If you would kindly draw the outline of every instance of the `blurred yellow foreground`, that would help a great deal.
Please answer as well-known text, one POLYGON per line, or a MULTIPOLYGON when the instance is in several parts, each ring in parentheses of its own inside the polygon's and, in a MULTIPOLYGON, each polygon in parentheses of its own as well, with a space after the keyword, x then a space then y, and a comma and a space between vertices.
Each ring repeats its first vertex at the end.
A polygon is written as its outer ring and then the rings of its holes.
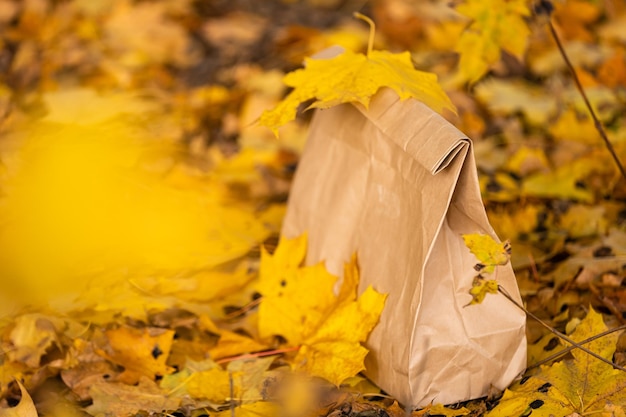
MULTIPOLYGON (((182 150, 171 142, 150 138, 123 118, 116 116, 87 124, 50 121, 39 122, 22 132, 2 148, 2 170, 0 180, 0 293, 26 304, 36 304, 61 296, 70 299, 88 290, 98 289, 103 301, 109 302, 119 282, 150 280, 152 287, 140 289, 154 291, 165 282, 198 275, 219 264, 241 256, 267 235, 267 231, 251 212, 228 202, 221 184, 205 173, 199 175, 181 161, 182 150)), ((194 291, 187 280, 184 289, 194 291)))

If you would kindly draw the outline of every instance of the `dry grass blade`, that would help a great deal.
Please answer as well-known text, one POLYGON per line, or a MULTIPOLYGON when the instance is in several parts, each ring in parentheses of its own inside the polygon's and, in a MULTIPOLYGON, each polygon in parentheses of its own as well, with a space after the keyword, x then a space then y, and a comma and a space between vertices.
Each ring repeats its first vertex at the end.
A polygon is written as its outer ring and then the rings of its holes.
POLYGON ((577 343, 566 335, 560 332, 543 321, 538 317, 514 300, 505 289, 499 286, 498 291, 506 297, 510 301, 519 308, 523 310, 526 314, 538 322, 552 333, 563 340, 572 345, 572 349, 577 348, 592 356, 597 359, 610 365, 616 369, 626 372, 626 368, 619 365, 584 347, 581 343, 577 343))
MULTIPOLYGON (((553 354, 527 367, 527 370, 533 369, 547 363, 560 357, 568 353, 577 347, 572 345, 553 354)), ((621 326, 614 328, 598 334, 592 337, 586 339, 578 343, 580 345, 584 345, 603 337, 616 332, 626 330, 626 325, 621 325, 621 326)))
POLYGON ((612 144, 609 140, 603 125, 598 118, 586 94, 578 76, 566 52, 551 20, 548 20, 548 24, 550 29, 551 34, 556 43, 561 55, 563 58, 570 72, 590 114, 594 122, 594 126, 600 135, 617 166, 623 178, 626 179, 626 170, 620 160, 612 144))

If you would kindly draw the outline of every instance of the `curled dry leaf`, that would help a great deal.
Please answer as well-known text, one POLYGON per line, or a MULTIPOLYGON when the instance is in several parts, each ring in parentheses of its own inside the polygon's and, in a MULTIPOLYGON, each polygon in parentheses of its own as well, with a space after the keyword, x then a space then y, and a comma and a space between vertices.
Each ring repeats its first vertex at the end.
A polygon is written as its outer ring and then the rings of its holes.
POLYGON ((0 408, 0 417, 38 417, 38 414, 32 399, 29 394, 24 387, 20 381, 16 381, 20 389, 22 397, 18 405, 12 408, 6 408, 4 409, 0 408))

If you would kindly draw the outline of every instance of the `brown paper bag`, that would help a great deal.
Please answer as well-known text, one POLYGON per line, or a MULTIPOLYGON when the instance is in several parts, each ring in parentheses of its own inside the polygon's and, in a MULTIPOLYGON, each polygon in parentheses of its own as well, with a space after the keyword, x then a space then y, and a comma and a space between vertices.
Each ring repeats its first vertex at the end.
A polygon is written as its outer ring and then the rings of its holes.
MULTIPOLYGON (((489 295, 482 304, 468 306, 476 259, 466 247, 461 234, 484 233, 496 237, 487 219, 481 198, 470 140, 452 125, 418 100, 401 101, 391 89, 383 89, 373 98, 368 111, 359 105, 344 104, 315 114, 306 146, 294 180, 282 233, 289 239, 308 231, 309 241, 307 265, 323 261, 331 273, 341 276, 344 263, 357 251, 361 270, 360 291, 370 285, 389 296, 382 317, 366 343, 371 352, 366 360, 366 374, 379 386, 406 406, 424 406, 433 402, 447 404, 485 396, 492 386, 503 390, 524 369, 526 361, 525 314, 501 295, 489 295)), ((512 269, 508 265, 496 271, 499 283, 520 302, 519 293, 512 269)))

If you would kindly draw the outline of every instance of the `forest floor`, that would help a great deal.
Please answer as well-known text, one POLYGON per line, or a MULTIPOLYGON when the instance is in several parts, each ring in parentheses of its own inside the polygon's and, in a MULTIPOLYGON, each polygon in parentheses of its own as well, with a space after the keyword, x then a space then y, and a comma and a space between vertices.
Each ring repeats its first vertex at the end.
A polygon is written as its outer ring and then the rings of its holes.
MULTIPOLYGON (((512 262, 526 309, 553 328, 579 340, 626 324, 626 183, 603 142, 548 27, 546 15, 531 3, 524 20, 529 32, 511 40, 525 50, 520 56, 503 51, 484 76, 468 84, 459 70, 459 44, 468 22, 453 6, 478 1, 344 0, 154 0, 0 0, 0 406, 15 406, 22 396, 16 379, 22 382, 35 401, 39 415, 76 415, 275 416, 271 381, 292 363, 294 351, 279 338, 268 342, 257 335, 258 273, 263 246, 274 252, 292 179, 305 142, 312 111, 305 111, 281 129, 279 137, 256 123, 262 112, 275 106, 287 92, 281 77, 302 66, 304 59, 334 44, 361 53, 368 48, 369 27, 352 15, 356 10, 376 21, 375 50, 409 51, 417 69, 435 73, 458 111, 445 117, 473 140, 482 195, 489 218, 499 237, 512 243, 512 262), (225 365, 249 352, 275 352, 274 356, 243 369, 225 365), (601 314, 581 338, 573 330, 595 311, 601 314), (233 389, 233 373, 250 378, 233 389)), ((523 394, 520 385, 468 403, 405 412, 412 415, 527 415, 517 409, 538 415, 625 415, 626 377, 613 367, 584 362, 595 391, 575 383, 569 394, 557 391, 558 381, 583 369, 578 352, 534 366, 567 344, 530 317, 527 324, 529 377, 542 382, 523 394), (563 404, 558 407, 539 395, 547 392, 563 404), (557 374, 559 364, 578 371, 557 374)), ((620 0, 556 0, 551 18, 581 83, 621 161, 626 159, 626 6, 620 0)), ((283 407, 294 414, 342 417, 403 416, 405 411, 364 377, 353 375, 339 390, 320 383, 318 392, 277 394, 283 407)), ((587 345, 618 366, 626 366, 626 334, 615 333, 587 345)), ((504 20, 495 1, 485 19, 504 20)), ((468 60, 484 64, 478 52, 460 51, 468 60)), ((507 48, 490 38, 486 48, 507 48)))

